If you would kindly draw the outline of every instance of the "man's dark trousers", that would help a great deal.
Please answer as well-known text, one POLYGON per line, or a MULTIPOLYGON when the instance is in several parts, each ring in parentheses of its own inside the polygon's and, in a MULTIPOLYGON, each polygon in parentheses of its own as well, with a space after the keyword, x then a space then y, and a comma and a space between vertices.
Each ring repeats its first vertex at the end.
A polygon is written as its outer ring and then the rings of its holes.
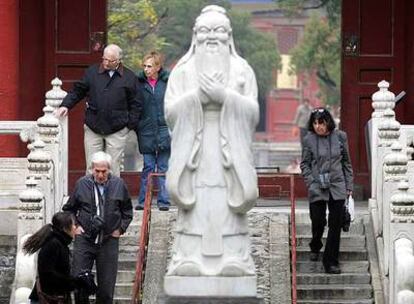
MULTIPOLYGON (((95 240, 90 240, 92 239, 85 235, 80 235, 75 238, 73 253, 73 260, 72 273, 76 276, 81 272, 85 270, 91 270, 95 260, 96 262, 96 269, 98 290, 96 296, 96 304, 112 304, 118 267, 119 238, 108 236, 103 240, 102 244, 95 244, 95 240)), ((75 292, 75 304, 82 304, 89 303, 88 297, 80 292, 75 292)))

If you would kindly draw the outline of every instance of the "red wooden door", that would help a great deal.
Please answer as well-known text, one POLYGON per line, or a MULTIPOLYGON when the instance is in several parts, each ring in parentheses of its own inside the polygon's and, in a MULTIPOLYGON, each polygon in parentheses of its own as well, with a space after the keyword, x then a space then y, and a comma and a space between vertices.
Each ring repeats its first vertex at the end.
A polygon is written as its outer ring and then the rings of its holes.
MULTIPOLYGON (((50 80, 57 76, 63 81, 63 89, 67 91, 72 88, 73 82, 81 78, 86 68, 92 63, 99 62, 102 55, 102 47, 106 42, 106 19, 107 5, 106 0, 47 0, 45 7, 45 84, 46 88, 50 88, 50 80)), ((69 113, 69 167, 70 171, 85 170, 85 165, 83 143, 84 103, 80 103, 69 113)))
MULTIPOLYGON (((413 26, 410 22, 409 15, 413 13, 413 5, 410 0, 342 0, 342 84, 341 121, 342 127, 348 134, 353 166, 355 175, 355 183, 363 187, 365 197, 369 197, 369 171, 365 145, 364 128, 372 113, 371 96, 377 89, 377 83, 382 80, 390 81, 390 90, 397 94, 404 90, 409 92, 409 81, 414 79, 410 60, 414 59, 412 49, 409 57, 407 52, 412 45, 412 38, 407 35, 408 31, 413 33, 413 26)), ((411 94, 396 109, 397 119, 404 122, 407 118, 404 109, 409 108, 413 98, 411 94)))

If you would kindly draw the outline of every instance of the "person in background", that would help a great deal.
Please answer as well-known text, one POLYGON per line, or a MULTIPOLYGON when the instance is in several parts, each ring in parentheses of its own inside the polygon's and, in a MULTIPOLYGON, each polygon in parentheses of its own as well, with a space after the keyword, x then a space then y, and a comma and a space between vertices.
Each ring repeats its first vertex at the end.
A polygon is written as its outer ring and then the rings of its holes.
POLYGON ((133 130, 138 122, 140 110, 140 96, 137 92, 137 79, 134 73, 122 64, 122 49, 118 46, 114 44, 110 44, 104 50, 101 64, 97 64, 93 65, 87 69, 82 79, 74 83, 73 89, 68 93, 55 113, 56 117, 67 116, 69 109, 73 108, 78 102, 87 97, 84 128, 84 144, 86 163, 89 166, 93 153, 100 151, 104 151, 111 155, 113 161, 112 166, 113 175, 120 176, 120 165, 122 156, 124 151, 129 130, 133 130))
MULTIPOLYGON (((168 166, 168 162, 170 155, 170 137, 164 114, 164 97, 167 85, 169 74, 162 66, 162 57, 160 53, 153 51, 144 56, 143 63, 143 70, 138 74, 139 86, 139 90, 142 94, 143 98, 142 103, 142 113, 136 131, 138 139, 139 150, 143 157, 143 168, 141 176, 141 182, 138 203, 135 209, 142 210, 144 206, 148 176, 151 172, 166 173, 168 166)), ((164 211, 169 210, 170 203, 165 184, 165 176, 158 176, 158 194, 157 203, 159 210, 164 211)))
MULTIPOLYGON (((105 304, 113 304, 113 299, 118 267, 119 238, 127 229, 132 219, 133 215, 131 200, 126 185, 122 179, 111 174, 111 155, 101 151, 91 155, 91 167, 92 173, 80 178, 76 183, 75 188, 67 203, 61 209, 72 212, 76 216, 76 220, 83 232, 75 238, 73 250, 73 272, 75 276, 86 270, 91 270, 95 261, 98 287, 96 297, 96 303, 105 304)), ((88 295, 76 289, 75 294, 75 300, 77 304, 89 303, 88 295)))
POLYGON ((57 212, 52 219, 52 223, 44 226, 28 238, 23 247, 23 251, 27 254, 33 254, 39 251, 37 265, 37 280, 30 296, 31 303, 42 303, 43 298, 60 298, 63 303, 70 303, 70 292, 77 288, 81 288, 85 286, 85 281, 81 278, 76 278, 70 275, 70 251, 68 247, 77 233, 82 231, 75 226, 75 218, 71 212, 57 212))
POLYGON ((304 99, 302 104, 298 106, 296 112, 294 120, 294 124, 295 124, 293 131, 293 136, 297 136, 299 130, 300 140, 301 145, 303 148, 303 140, 306 135, 308 131, 308 124, 309 118, 311 114, 312 108, 309 99, 304 99))
POLYGON ((332 116, 325 108, 316 108, 311 113, 308 125, 308 133, 304 139, 302 153, 302 160, 300 165, 305 182, 307 187, 310 206, 310 216, 312 224, 312 238, 310 243, 311 255, 310 260, 317 261, 319 257, 319 253, 323 245, 321 240, 326 223, 326 205, 329 209, 328 226, 329 228, 322 261, 326 273, 340 274, 339 260, 338 262, 341 230, 344 217, 344 204, 347 197, 352 194, 353 188, 353 172, 350 158, 346 133, 337 129, 332 116))

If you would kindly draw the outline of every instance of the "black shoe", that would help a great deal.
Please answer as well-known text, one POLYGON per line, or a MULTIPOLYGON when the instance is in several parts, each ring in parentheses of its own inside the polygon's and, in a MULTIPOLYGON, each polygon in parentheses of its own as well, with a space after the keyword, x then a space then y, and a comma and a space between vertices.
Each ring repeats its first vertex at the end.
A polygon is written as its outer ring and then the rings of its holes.
POLYGON ((341 269, 337 266, 333 265, 331 266, 325 267, 325 272, 331 274, 339 274, 341 273, 341 269))
POLYGON ((138 210, 143 210, 144 208, 144 206, 139 204, 133 209, 140 211, 138 210))
POLYGON ((311 252, 310 255, 310 260, 313 261, 318 261, 319 257, 319 252, 311 252))
POLYGON ((161 211, 168 211, 169 210, 169 206, 167 205, 164 205, 160 206, 157 208, 161 211))

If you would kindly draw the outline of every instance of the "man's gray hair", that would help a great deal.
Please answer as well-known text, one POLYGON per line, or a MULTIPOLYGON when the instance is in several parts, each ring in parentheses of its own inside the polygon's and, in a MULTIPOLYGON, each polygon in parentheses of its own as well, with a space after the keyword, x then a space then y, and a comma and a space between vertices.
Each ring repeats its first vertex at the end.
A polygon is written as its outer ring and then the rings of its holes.
POLYGON ((104 48, 104 54, 109 51, 110 52, 115 54, 117 58, 117 59, 121 60, 123 56, 123 52, 121 48, 118 45, 114 44, 110 44, 104 48))
POLYGON ((91 160, 90 167, 93 168, 94 164, 105 162, 108 164, 108 168, 111 168, 112 158, 109 154, 102 151, 101 151, 94 153, 91 158, 91 160))

